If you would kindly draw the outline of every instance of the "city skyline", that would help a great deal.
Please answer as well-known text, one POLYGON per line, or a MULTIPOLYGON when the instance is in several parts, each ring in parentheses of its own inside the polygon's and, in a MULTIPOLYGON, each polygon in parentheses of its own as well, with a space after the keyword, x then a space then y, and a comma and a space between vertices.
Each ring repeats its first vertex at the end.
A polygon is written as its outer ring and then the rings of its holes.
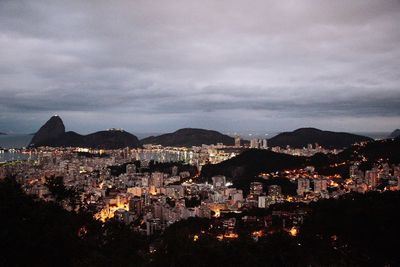
POLYGON ((256 1, 249 5, 240 1, 172 1, 167 4, 143 1, 130 1, 83 3, 76 1, 1 1, 0 9, 0 131, 11 133, 34 133, 52 114, 60 114, 69 130, 86 133, 113 127, 123 128, 132 133, 170 132, 187 127, 212 129, 224 132, 267 131, 274 132, 289 131, 303 127, 314 127, 326 130, 357 132, 390 132, 400 126, 400 92, 399 88, 400 34, 397 23, 400 19, 400 3, 396 1, 321 1, 314 3, 303 1, 274 2, 270 1, 256 1))

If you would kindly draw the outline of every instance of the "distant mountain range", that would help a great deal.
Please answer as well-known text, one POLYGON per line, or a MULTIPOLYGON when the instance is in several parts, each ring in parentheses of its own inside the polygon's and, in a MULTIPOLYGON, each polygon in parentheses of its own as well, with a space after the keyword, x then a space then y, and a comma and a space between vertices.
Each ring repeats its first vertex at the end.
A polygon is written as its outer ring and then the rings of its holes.
MULTIPOLYGON (((225 145, 234 145, 234 138, 216 131, 196 128, 186 128, 180 129, 172 133, 163 134, 158 136, 151 136, 140 140, 134 135, 122 130, 113 130, 101 131, 85 135, 81 135, 73 131, 66 132, 65 127, 61 118, 57 116, 53 116, 34 134, 30 144, 31 147, 45 146, 76 147, 88 147, 95 148, 114 149, 126 147, 139 147, 143 144, 158 144, 164 146, 169 146, 186 147, 216 144, 221 143, 225 145)), ((365 141, 372 141, 373 139, 368 137, 354 134, 337 132, 325 131, 313 128, 301 128, 291 132, 283 132, 268 140, 268 147, 278 146, 283 147, 289 146, 295 148, 300 148, 305 147, 309 144, 313 144, 317 143, 323 147, 341 149, 349 147, 353 144, 365 141)), ((400 130, 396 130, 390 136, 397 136, 400 134, 400 130)), ((250 143, 246 140, 241 140, 242 145, 250 143)))
POLYGON ((397 129, 395 130, 390 134, 388 138, 396 138, 400 137, 400 129, 397 129))
POLYGON ((6 133, 0 132, 0 135, 8 135, 6 133))
POLYGON ((373 139, 368 137, 354 134, 337 132, 325 131, 313 128, 301 128, 291 132, 283 132, 268 140, 268 145, 271 147, 277 146, 284 147, 288 146, 295 148, 300 148, 305 147, 309 144, 313 144, 317 143, 323 147, 328 148, 335 148, 340 149, 352 146, 352 144, 364 141, 372 141, 373 139))
POLYGON ((213 144, 222 143, 225 145, 234 145, 234 138, 216 131, 210 130, 191 128, 184 128, 171 133, 169 133, 157 136, 152 136, 142 139, 141 142, 143 144, 157 144, 165 146, 189 147, 194 146, 200 146, 203 144, 209 145, 213 144))
POLYGON ((62 120, 59 116, 53 116, 35 133, 29 145, 31 147, 47 146, 54 147, 82 147, 106 149, 115 149, 127 147, 135 148, 140 147, 140 142, 136 136, 123 130, 113 130, 101 131, 86 135, 81 135, 73 131, 65 132, 65 127, 62 120))

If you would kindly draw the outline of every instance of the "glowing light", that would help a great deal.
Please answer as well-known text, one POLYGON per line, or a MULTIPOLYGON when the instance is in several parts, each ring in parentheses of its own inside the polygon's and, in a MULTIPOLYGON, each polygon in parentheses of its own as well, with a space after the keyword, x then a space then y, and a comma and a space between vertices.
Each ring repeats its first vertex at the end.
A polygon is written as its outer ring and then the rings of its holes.
POLYGON ((255 231, 251 234, 253 235, 251 236, 258 237, 258 238, 264 236, 264 232, 261 230, 257 231, 255 231))
POLYGON ((298 235, 298 229, 294 227, 293 227, 289 230, 289 234, 294 237, 298 235))
POLYGON ((199 236, 198 235, 194 235, 193 240, 195 243, 199 238, 199 236))
POLYGON ((239 237, 239 235, 235 233, 227 233, 225 234, 221 234, 217 236, 217 238, 220 242, 221 241, 224 239, 235 239, 239 237))
POLYGON ((214 217, 217 217, 215 218, 220 217, 220 210, 216 209, 217 210, 212 210, 215 212, 214 217))

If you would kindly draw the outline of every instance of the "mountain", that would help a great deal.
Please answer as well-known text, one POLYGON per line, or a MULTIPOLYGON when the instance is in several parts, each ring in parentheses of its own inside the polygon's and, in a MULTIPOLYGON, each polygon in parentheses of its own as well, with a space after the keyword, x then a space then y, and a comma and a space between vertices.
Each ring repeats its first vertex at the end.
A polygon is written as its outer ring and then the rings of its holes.
POLYGON ((305 164, 305 157, 299 157, 281 153, 277 153, 269 150, 250 149, 243 152, 237 156, 217 164, 210 164, 203 166, 201 174, 204 177, 210 178, 216 175, 224 175, 227 177, 231 177, 234 181, 237 179, 252 177, 262 172, 271 172, 280 171, 286 169, 296 168, 305 164))
POLYGON ((400 164, 400 138, 396 138, 394 139, 378 140, 370 142, 365 145, 351 147, 343 151, 337 155, 339 161, 353 160, 356 159, 361 160, 363 156, 366 161, 371 163, 384 159, 388 162, 392 164, 400 164))
POLYGON ((323 147, 328 148, 335 148, 339 149, 349 147, 355 143, 366 141, 372 141, 373 139, 363 136, 348 133, 325 131, 313 128, 301 128, 291 132, 287 132, 281 133, 274 137, 268 140, 268 145, 272 147, 275 146, 286 147, 288 144, 290 147, 299 148, 305 147, 309 144, 313 144, 317 143, 323 147))
POLYGON ((61 118, 57 116, 53 116, 50 120, 45 123, 33 137, 29 146, 32 147, 46 146, 57 147, 82 147, 108 149, 115 149, 127 147, 131 147, 135 148, 140 146, 140 142, 136 136, 123 130, 115 130, 115 129, 97 132, 86 135, 81 135, 72 131, 65 132, 65 128, 61 118))
POLYGON ((200 146, 203 144, 209 145, 213 144, 222 143, 226 145, 234 145, 234 138, 216 131, 210 130, 191 128, 183 128, 185 129, 180 129, 172 133, 169 133, 157 136, 152 136, 142 139, 141 142, 143 144, 158 144, 164 146, 191 147, 192 146, 200 146))
POLYGON ((4 133, 0 132, 0 135, 6 135, 8 134, 4 133))
POLYGON ((52 116, 38 131, 33 137, 30 143, 30 146, 40 146, 47 145, 49 141, 50 140, 54 140, 61 137, 65 132, 65 127, 62 120, 59 116, 52 116))
MULTIPOLYGON (((217 164, 209 164, 202 167, 200 180, 205 181, 210 181, 211 177, 218 175, 224 175, 232 182, 234 186, 245 191, 249 188, 250 182, 257 181, 265 183, 265 181, 256 177, 263 172, 273 172, 298 168, 302 168, 306 166, 314 166, 317 172, 322 175, 333 175, 338 174, 344 178, 349 176, 349 167, 356 161, 361 162, 360 169, 371 169, 373 164, 384 158, 390 164, 400 164, 400 138, 394 139, 378 140, 359 145, 353 146, 344 150, 338 154, 325 154, 319 153, 309 157, 293 156, 286 154, 277 153, 267 150, 249 149, 235 157, 217 164)), ((280 182, 280 185, 290 189, 290 184, 280 182)))
POLYGON ((396 138, 400 137, 400 129, 397 129, 395 130, 390 134, 388 138, 396 138))
MULTIPOLYGON (((200 180, 205 181, 210 181, 213 176, 218 175, 222 175, 226 176, 228 181, 232 182, 234 187, 241 189, 247 194, 251 182, 257 181, 263 183, 266 187, 268 183, 264 180, 256 177, 263 172, 269 173, 289 169, 302 168, 307 166, 307 158, 305 157, 292 156, 287 154, 273 152, 269 150, 249 149, 235 157, 217 164, 208 164, 202 167, 200 180)), ((287 179, 274 179, 274 181, 270 181, 283 187, 288 194, 289 191, 294 192, 296 191, 296 185, 294 185, 287 179)))

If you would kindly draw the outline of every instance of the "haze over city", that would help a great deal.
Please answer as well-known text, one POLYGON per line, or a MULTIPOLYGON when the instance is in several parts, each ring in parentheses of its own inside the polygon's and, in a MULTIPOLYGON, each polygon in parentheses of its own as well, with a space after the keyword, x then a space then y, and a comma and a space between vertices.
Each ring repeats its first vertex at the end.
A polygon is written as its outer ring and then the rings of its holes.
POLYGON ((329 130, 348 131, 391 131, 400 125, 400 32, 398 28, 400 19, 400 1, 250 1, 167 1, 6 1, 0 1, 0 131, 12 133, 34 133, 53 113, 62 116, 69 129, 84 133, 112 127, 120 127, 133 132, 165 132, 184 127, 197 127, 224 131, 279 131, 311 126, 329 130))

